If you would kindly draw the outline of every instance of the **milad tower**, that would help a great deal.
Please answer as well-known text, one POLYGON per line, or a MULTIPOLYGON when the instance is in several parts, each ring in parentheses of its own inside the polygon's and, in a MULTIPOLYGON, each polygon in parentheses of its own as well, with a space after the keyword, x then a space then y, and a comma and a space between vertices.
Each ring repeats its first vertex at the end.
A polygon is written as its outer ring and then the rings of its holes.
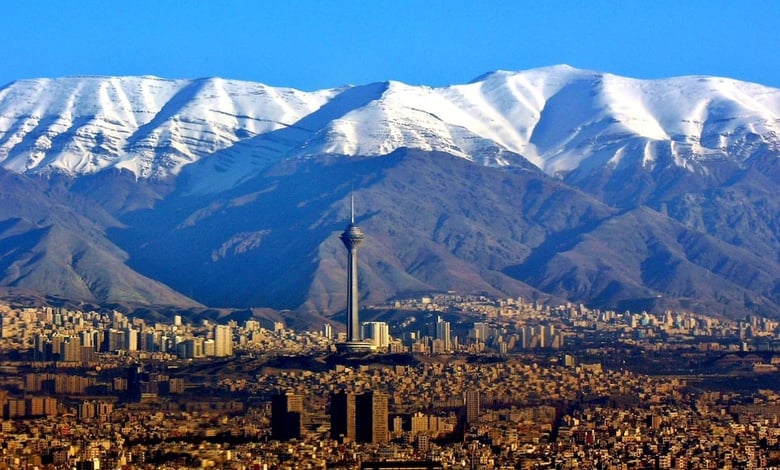
POLYGON ((366 239, 360 228, 354 222, 354 197, 351 195, 351 216, 349 224, 339 237, 348 251, 347 274, 347 337, 346 342, 337 344, 338 350, 342 352, 354 353, 370 351, 372 343, 362 341, 360 337, 358 279, 358 270, 357 247, 366 239))

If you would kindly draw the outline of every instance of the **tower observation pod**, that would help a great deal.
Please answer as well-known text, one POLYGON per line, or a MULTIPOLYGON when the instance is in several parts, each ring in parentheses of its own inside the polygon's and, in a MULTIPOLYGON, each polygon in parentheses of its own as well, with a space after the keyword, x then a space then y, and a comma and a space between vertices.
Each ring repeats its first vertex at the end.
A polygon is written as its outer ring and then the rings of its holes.
POLYGON ((360 336, 359 313, 358 272, 358 265, 357 250, 360 244, 364 241, 365 237, 360 228, 354 222, 354 197, 351 197, 351 216, 349 224, 339 237, 347 250, 347 337, 346 342, 337 344, 338 350, 342 352, 368 352, 371 348, 371 343, 362 341, 360 336))

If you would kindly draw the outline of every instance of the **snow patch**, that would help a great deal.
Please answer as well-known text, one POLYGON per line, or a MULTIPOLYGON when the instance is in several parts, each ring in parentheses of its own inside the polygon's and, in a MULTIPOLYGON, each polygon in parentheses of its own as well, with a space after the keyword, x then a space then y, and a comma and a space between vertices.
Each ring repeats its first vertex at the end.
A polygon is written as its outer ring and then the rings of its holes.
POLYGON ((495 71, 466 84, 439 87, 413 86, 394 81, 310 92, 219 78, 174 81, 155 77, 72 77, 16 81, 0 90, 0 165, 21 173, 60 171, 78 175, 114 168, 125 168, 144 178, 168 178, 186 171, 193 192, 221 191, 252 177, 269 164, 287 158, 315 158, 322 154, 347 155, 384 155, 403 147, 445 152, 489 166, 510 166, 520 154, 551 175, 586 166, 593 171, 603 166, 636 165, 651 169, 661 148, 670 153, 676 165, 693 170, 696 161, 717 158, 744 158, 760 144, 780 149, 780 90, 724 78, 692 76, 655 80, 638 80, 560 65, 519 72, 495 71))

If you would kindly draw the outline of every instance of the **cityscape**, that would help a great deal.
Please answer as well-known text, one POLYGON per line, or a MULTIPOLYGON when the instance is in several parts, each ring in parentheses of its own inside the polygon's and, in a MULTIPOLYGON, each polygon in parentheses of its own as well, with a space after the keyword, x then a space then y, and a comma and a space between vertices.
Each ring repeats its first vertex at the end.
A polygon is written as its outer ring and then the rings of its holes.
POLYGON ((780 466, 780 395, 773 390, 780 363, 778 321, 754 316, 732 322, 690 312, 653 313, 591 309, 579 304, 547 305, 522 299, 440 293, 364 307, 362 315, 373 320, 360 322, 357 301, 357 247, 365 237, 353 219, 341 236, 349 257, 347 330, 327 322, 315 331, 295 331, 282 323, 253 318, 223 322, 175 317, 172 322, 146 320, 116 311, 97 312, 51 307, 1 306, 0 376, 2 409, 0 469, 171 469, 194 468, 245 469, 404 469, 769 468, 780 466))
POLYGON ((596 2, 156 1, 108 2, 5 2, 0 19, 3 65, 0 69, 0 470, 780 470, 780 67, 779 2, 596 2))

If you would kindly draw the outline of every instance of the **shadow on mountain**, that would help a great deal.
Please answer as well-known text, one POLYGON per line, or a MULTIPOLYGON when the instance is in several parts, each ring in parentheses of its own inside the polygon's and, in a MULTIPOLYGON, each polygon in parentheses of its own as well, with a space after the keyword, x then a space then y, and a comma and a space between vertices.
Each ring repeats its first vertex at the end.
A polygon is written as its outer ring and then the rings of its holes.
POLYGON ((180 192, 190 194, 201 194, 227 190, 258 174, 270 166, 279 163, 292 152, 300 150, 329 123, 342 117, 354 109, 358 109, 381 97, 388 87, 386 81, 367 85, 348 88, 330 100, 317 110, 307 115, 296 122, 237 143, 230 147, 219 151, 184 168, 178 179, 180 192))
POLYGON ((306 301, 308 290, 320 261, 318 249, 323 240, 334 239, 348 222, 348 201, 353 181, 355 193, 359 193, 364 187, 360 174, 365 172, 366 162, 335 160, 322 166, 311 162, 285 162, 269 168, 261 175, 232 190, 213 196, 189 196, 179 192, 156 205, 153 210, 136 211, 123 218, 129 228, 111 230, 111 237, 130 253, 130 266, 200 300, 206 305, 237 307, 264 306, 281 309, 299 306, 306 301))

